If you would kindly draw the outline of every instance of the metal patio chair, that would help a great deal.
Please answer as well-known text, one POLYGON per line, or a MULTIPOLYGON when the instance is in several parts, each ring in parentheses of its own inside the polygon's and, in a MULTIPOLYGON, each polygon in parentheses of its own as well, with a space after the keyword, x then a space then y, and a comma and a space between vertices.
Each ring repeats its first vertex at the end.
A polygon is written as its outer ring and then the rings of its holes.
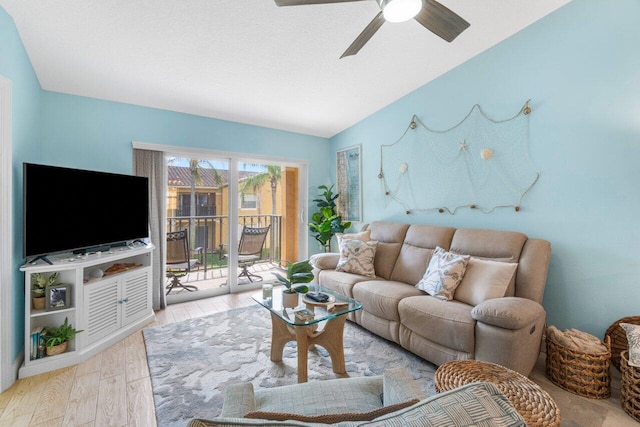
POLYGON ((166 296, 174 289, 179 288, 184 289, 190 292, 198 290, 197 286, 184 284, 179 280, 184 277, 199 263, 199 259, 190 259, 189 242, 187 229, 179 231, 171 232, 167 233, 166 252, 166 277, 172 279, 166 287, 167 291, 166 296))

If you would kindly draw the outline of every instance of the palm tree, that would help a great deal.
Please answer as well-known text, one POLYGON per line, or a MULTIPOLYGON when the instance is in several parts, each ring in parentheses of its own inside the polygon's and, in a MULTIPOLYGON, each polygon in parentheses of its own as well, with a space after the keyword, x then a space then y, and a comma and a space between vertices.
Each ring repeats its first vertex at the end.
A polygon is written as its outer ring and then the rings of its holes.
POLYGON ((260 187, 269 183, 271 187, 272 207, 272 215, 277 215, 277 208, 276 204, 277 200, 277 185, 282 176, 281 166, 267 165, 265 171, 251 176, 245 179, 240 189, 241 194, 246 194, 251 192, 255 193, 260 187))

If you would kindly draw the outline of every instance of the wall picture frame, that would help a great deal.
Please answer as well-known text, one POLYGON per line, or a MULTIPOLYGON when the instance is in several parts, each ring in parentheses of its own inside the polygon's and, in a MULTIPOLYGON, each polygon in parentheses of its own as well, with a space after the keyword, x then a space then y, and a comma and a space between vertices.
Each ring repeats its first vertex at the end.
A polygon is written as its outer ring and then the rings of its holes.
POLYGON ((361 145, 357 145, 337 151, 336 156, 336 192, 340 195, 336 201, 336 211, 341 216, 343 221, 353 221, 357 222, 362 221, 362 184, 361 171, 362 167, 361 156, 361 145))
POLYGON ((47 286, 45 292, 45 310, 48 311, 60 310, 62 309, 71 308, 71 284, 57 284, 47 286))

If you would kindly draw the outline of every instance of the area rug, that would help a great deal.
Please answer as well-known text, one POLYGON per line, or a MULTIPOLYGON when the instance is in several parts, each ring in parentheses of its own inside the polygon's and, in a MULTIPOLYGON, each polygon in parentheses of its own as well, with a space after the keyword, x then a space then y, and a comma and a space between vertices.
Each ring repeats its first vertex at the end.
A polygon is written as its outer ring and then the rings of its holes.
MULTIPOLYGON (((147 328, 143 330, 152 384, 158 427, 184 427, 191 418, 213 418, 220 415, 226 386, 242 382, 252 382, 255 389, 266 388, 297 383, 297 362, 295 341, 285 346, 282 362, 270 362, 271 322, 268 311, 259 306, 242 308, 176 323, 147 328)), ((434 379, 435 366, 395 344, 385 340, 348 321, 345 326, 344 340, 346 369, 349 377, 380 375, 385 369, 402 366, 415 378, 427 395, 435 394, 434 379)), ((329 354, 319 346, 309 353, 308 370, 309 382, 340 377, 332 371, 329 354)))

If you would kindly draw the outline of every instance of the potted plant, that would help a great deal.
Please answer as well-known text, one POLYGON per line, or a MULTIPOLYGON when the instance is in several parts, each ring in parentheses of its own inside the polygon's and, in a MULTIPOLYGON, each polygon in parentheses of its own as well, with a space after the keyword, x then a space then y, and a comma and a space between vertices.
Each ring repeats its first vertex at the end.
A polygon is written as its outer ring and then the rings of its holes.
POLYGON ((60 354, 66 351, 69 341, 78 333, 83 332, 83 330, 76 330, 68 323, 68 319, 66 316, 64 323, 58 327, 46 327, 43 332, 43 335, 46 348, 46 354, 49 356, 60 354))
POLYGON ((310 230, 315 233, 314 237, 322 246, 326 253, 331 251, 331 239, 337 233, 341 233, 351 227, 351 222, 343 222, 341 216, 336 213, 336 200, 340 194, 333 194, 333 184, 330 188, 325 185, 321 185, 317 188, 323 191, 318 198, 313 200, 320 210, 312 215, 312 220, 309 226, 310 230))
POLYGON ((313 268, 308 260, 305 260, 294 263, 289 263, 286 277, 276 273, 274 273, 277 279, 286 289, 282 291, 283 299, 283 306, 291 308, 296 307, 298 303, 298 293, 305 293, 310 290, 306 284, 312 281, 314 277, 312 272, 313 268))
POLYGON ((51 274, 47 279, 40 273, 31 273, 32 292, 32 296, 33 308, 37 310, 45 309, 45 294, 46 286, 54 284, 58 277, 59 273, 57 272, 51 274))

